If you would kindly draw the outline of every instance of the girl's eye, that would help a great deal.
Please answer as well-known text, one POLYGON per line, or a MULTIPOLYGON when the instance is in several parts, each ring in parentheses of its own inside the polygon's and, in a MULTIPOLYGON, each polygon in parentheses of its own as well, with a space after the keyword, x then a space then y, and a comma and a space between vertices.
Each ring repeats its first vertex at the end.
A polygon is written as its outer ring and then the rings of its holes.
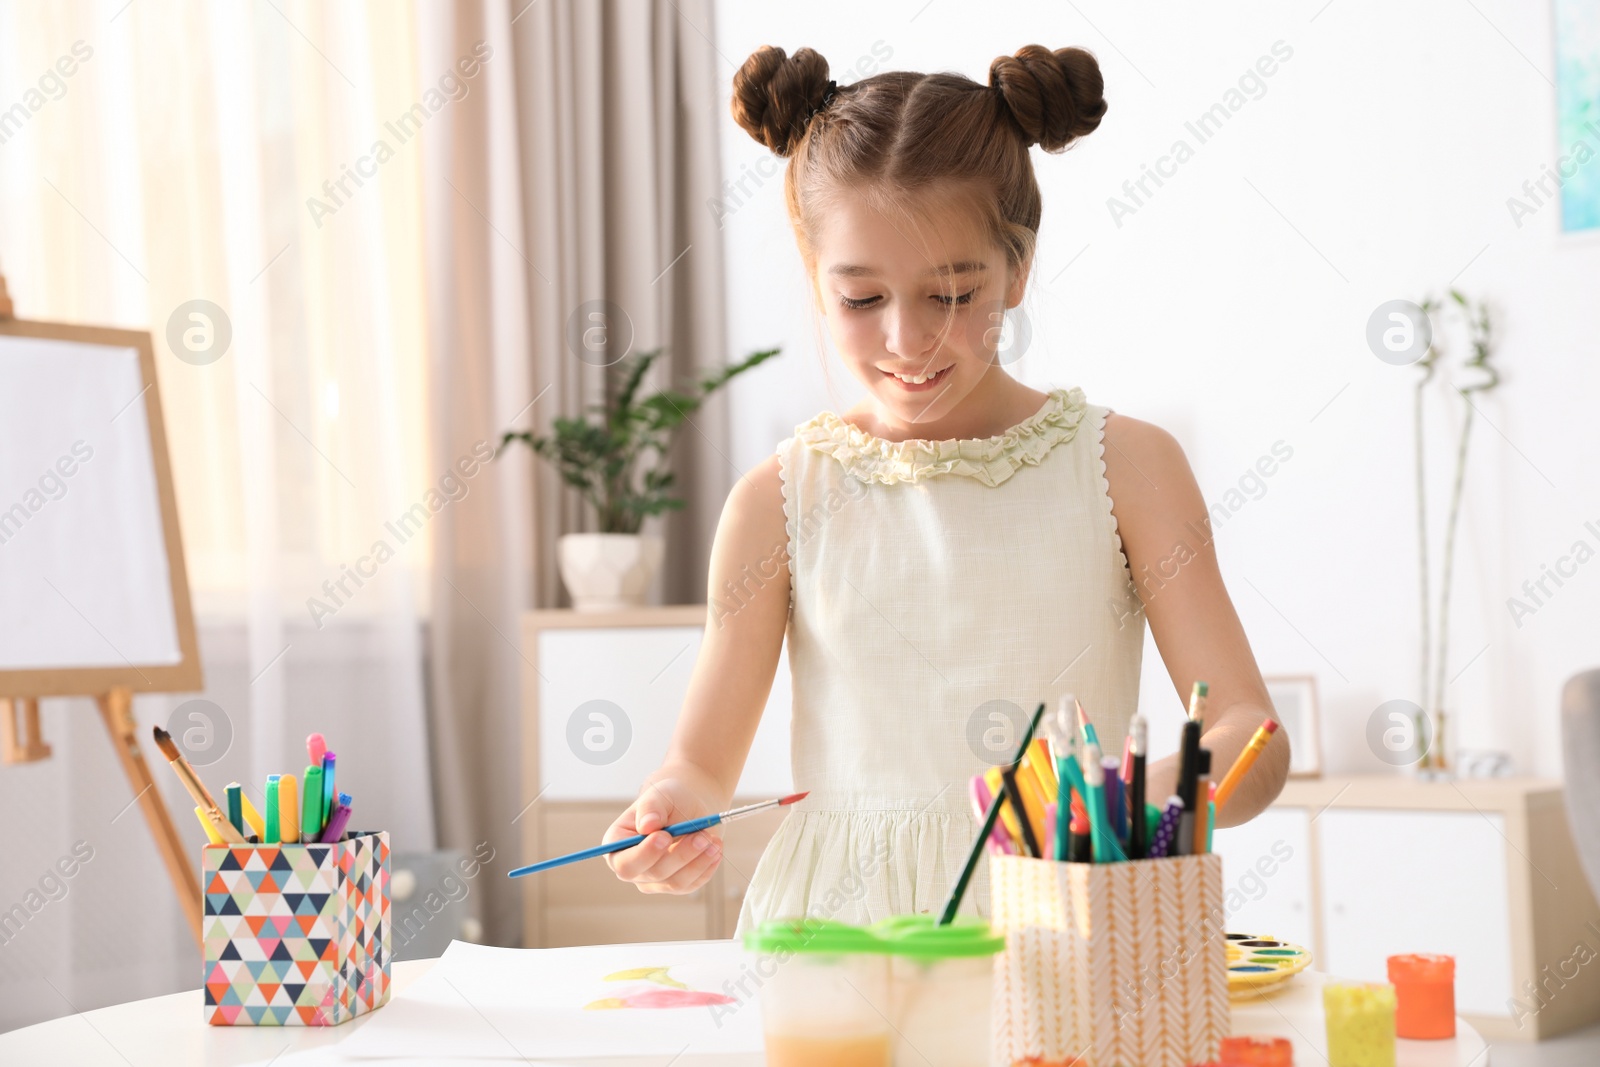
MULTIPOLYGON (((932 298, 947 306, 962 305, 969 304, 976 293, 976 288, 966 293, 953 297, 937 295, 932 298)), ((873 297, 862 299, 854 299, 840 295, 840 301, 844 307, 855 310, 862 310, 870 307, 878 301, 879 297, 873 297)))

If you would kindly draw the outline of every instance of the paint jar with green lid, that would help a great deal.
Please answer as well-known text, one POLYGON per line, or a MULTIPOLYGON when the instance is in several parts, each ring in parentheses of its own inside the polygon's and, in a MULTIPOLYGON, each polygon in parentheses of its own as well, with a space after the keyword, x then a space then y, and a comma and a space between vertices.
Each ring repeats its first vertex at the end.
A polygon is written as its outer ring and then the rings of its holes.
POLYGON ((967 1067, 989 1063, 991 1041, 990 1016, 995 958, 1005 948, 1005 938, 980 918, 963 916, 942 927, 931 914, 889 918, 871 927, 890 955, 889 1016, 895 1037, 894 1064, 924 1067, 967 1067))
POLYGON ((744 947, 756 956, 751 967, 761 980, 760 992, 766 1060, 769 1067, 808 1067, 818 1064, 835 1064, 844 1067, 891 1067, 894 1058, 890 1020, 889 961, 884 941, 868 929, 826 919, 769 920, 744 933, 744 947))

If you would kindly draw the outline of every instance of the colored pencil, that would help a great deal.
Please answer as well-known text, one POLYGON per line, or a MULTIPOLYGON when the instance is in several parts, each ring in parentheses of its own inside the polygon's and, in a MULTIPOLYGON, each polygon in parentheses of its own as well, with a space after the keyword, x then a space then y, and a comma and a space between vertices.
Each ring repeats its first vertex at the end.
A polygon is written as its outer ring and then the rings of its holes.
POLYGON ((1215 802, 1219 810, 1224 807, 1238 785, 1250 769, 1277 729, 1278 723, 1268 717, 1257 730, 1216 788, 1215 802))

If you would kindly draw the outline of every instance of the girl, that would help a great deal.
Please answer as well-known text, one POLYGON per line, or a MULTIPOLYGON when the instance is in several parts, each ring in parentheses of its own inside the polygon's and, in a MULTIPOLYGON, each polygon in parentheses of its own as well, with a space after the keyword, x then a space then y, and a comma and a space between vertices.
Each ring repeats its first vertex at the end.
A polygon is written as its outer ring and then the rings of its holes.
MULTIPOLYGON (((719 830, 672 839, 661 826, 729 807, 787 635, 793 684, 793 786, 811 794, 790 812, 752 873, 738 924, 806 914, 859 923, 941 908, 976 833, 966 782, 987 765, 1008 759, 982 742, 1008 704, 1027 711, 1073 692, 1093 715, 1106 754, 1118 754, 1136 702, 1146 618, 1181 700, 1201 677, 1211 686, 1203 740, 1219 778, 1272 708, 1213 554, 1206 507, 1180 446, 1161 429, 1088 403, 1079 388, 1036 391, 1008 375, 996 350, 1001 312, 1023 301, 1042 211, 1028 148, 1058 152, 1097 127, 1106 109, 1100 68, 1089 52, 1029 45, 992 63, 987 86, 952 73, 885 72, 840 88, 817 52, 763 47, 735 75, 732 111, 743 129, 789 163, 785 178, 786 205, 808 277, 836 348, 868 398, 842 415, 824 411, 802 425, 730 492, 712 548, 707 631, 668 755, 604 839, 649 833, 645 843, 607 858, 617 875, 648 893, 688 893, 705 884, 721 861, 719 830)), ((1252 818, 1276 796, 1288 771, 1289 743, 1280 729, 1218 820, 1222 826, 1252 818)), ((1175 792, 1176 760, 1152 763, 1147 794, 1155 801, 1175 792)), ((987 914, 986 864, 965 895, 963 910, 987 914)))

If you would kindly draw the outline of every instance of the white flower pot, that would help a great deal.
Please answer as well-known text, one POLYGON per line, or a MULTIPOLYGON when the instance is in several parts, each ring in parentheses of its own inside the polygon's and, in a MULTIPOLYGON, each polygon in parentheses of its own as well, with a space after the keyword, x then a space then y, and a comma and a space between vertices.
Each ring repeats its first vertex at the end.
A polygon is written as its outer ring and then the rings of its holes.
POLYGON ((604 612, 644 606, 650 586, 663 561, 664 545, 660 538, 634 534, 573 533, 560 536, 558 543, 558 561, 563 582, 573 602, 574 609, 581 612, 604 612))

